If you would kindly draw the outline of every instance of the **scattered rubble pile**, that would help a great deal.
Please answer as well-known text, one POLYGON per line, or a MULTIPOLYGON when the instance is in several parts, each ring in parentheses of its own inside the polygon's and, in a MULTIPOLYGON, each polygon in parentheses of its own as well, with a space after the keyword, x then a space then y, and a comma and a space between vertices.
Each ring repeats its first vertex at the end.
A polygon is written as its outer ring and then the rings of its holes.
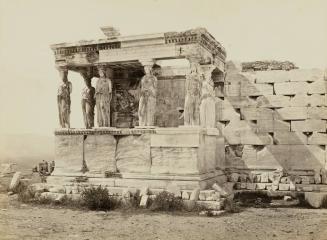
MULTIPOLYGON (((233 184, 227 183, 221 185, 221 186, 215 183, 210 190, 202 190, 198 189, 190 190, 181 190, 177 185, 170 185, 165 189, 150 189, 147 187, 139 188, 141 189, 134 188, 112 187, 104 185, 101 186, 107 188, 110 196, 114 196, 122 200, 123 202, 135 196, 140 196, 140 207, 147 207, 149 199, 153 199, 161 192, 166 191, 173 194, 176 197, 182 199, 185 206, 190 210, 194 209, 196 207, 209 210, 220 210, 224 208, 224 203, 227 198, 232 199, 233 197, 233 184)), ((73 200, 80 200, 82 191, 86 188, 93 186, 86 182, 78 182, 67 185, 60 185, 45 183, 35 183, 28 186, 28 191, 32 194, 34 198, 39 200, 46 199, 56 202, 59 202, 66 198, 73 200)))
POLYGON ((246 72, 247 71, 257 71, 276 70, 286 70, 297 69, 297 68, 294 63, 293 63, 289 61, 277 61, 271 60, 273 61, 262 61, 246 62, 242 63, 242 71, 246 72))

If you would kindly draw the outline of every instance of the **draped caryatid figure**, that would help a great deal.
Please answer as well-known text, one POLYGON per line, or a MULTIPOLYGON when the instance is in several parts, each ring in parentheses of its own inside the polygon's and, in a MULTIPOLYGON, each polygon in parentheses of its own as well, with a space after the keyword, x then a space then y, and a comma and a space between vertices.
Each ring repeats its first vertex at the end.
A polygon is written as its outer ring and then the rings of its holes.
POLYGON ((59 116, 59 122, 61 127, 64 128, 70 128, 70 110, 71 102, 70 95, 72 91, 72 86, 71 82, 69 82, 67 77, 68 73, 68 69, 59 69, 60 76, 62 81, 58 88, 57 96, 57 100, 59 116))
POLYGON ((84 78, 85 84, 86 85, 82 91, 82 98, 81 102, 83 115, 85 127, 89 129, 90 128, 94 127, 94 108, 96 103, 95 100, 95 89, 91 84, 91 80, 92 76, 90 75, 90 71, 91 70, 87 71, 86 70, 81 72, 82 77, 84 78))
POLYGON ((98 66, 99 76, 99 78, 96 84, 95 93, 96 102, 97 116, 97 122, 99 127, 109 127, 110 125, 110 104, 112 97, 112 84, 111 79, 109 79, 106 75, 105 67, 103 66, 98 66))
POLYGON ((198 73, 198 67, 196 63, 191 63, 190 69, 191 67, 190 73, 186 76, 185 85, 185 89, 186 93, 184 107, 184 125, 189 126, 199 125, 200 122, 199 117, 199 111, 201 88, 201 81, 200 77, 198 73))
POLYGON ((139 104, 138 112, 139 122, 139 126, 153 126, 154 124, 154 119, 156 108, 157 85, 157 78, 153 75, 152 70, 152 66, 148 65, 147 64, 144 68, 145 74, 141 80, 141 88, 139 104))
POLYGON ((214 83, 211 77, 211 72, 210 70, 204 73, 204 81, 202 81, 201 92, 200 114, 200 124, 202 127, 211 128, 215 128, 216 124, 215 107, 215 100, 214 95, 215 97, 214 90, 214 83))

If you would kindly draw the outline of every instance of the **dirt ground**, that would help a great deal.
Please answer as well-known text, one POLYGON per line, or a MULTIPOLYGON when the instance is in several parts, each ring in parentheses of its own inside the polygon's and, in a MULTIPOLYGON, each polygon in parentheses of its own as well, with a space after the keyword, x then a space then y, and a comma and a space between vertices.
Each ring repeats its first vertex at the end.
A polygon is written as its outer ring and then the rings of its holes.
POLYGON ((233 240, 252 239, 304 239, 327 240, 327 209, 320 210, 310 209, 284 208, 245 208, 240 213, 228 214, 217 217, 203 217, 193 213, 156 213, 145 210, 100 212, 77 210, 59 207, 39 206, 22 204, 15 201, 9 201, 7 195, 0 193, 0 239, 49 239, 53 240, 74 239, 86 240, 101 239, 180 239, 214 240, 225 239, 233 240))

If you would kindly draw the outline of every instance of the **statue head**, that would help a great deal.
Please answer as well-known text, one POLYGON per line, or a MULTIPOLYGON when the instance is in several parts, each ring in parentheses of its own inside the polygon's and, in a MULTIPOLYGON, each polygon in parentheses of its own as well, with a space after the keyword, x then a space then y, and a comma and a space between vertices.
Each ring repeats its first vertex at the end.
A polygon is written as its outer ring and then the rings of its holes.
POLYGON ((105 78, 106 74, 105 76, 105 67, 101 65, 99 67, 98 65, 98 70, 100 78, 105 78))
POLYGON ((144 68, 145 75, 151 75, 152 73, 152 66, 150 65, 145 65, 144 68))

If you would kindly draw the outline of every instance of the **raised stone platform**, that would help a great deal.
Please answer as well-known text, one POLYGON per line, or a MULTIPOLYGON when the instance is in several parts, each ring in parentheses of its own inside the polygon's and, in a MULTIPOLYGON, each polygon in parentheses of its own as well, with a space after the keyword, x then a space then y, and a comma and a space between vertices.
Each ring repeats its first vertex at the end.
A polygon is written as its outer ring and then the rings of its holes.
POLYGON ((224 139, 217 129, 208 129, 197 127, 179 127, 177 128, 138 128, 132 129, 110 128, 78 129, 61 129, 55 131, 55 153, 56 167, 48 181, 65 184, 74 181, 79 177, 87 177, 89 183, 93 184, 120 187, 140 187, 145 185, 154 188, 165 188, 170 184, 178 185, 182 189, 192 189, 196 188, 205 189, 209 187, 215 182, 225 182, 225 176, 222 170, 225 158, 224 139))

